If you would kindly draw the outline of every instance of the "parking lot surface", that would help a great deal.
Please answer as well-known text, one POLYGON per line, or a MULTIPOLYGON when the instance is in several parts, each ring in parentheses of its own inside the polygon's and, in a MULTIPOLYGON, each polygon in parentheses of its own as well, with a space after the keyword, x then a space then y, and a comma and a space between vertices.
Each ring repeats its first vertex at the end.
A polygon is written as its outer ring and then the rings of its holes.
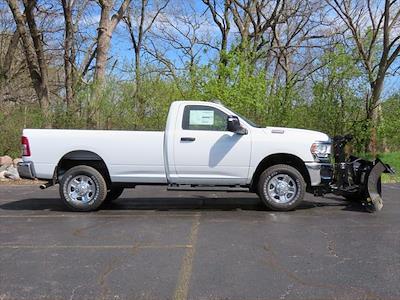
POLYGON ((400 299, 400 185, 385 185, 383 189, 385 207, 382 212, 374 214, 365 213, 358 204, 350 204, 337 197, 316 198, 308 195, 303 205, 294 212, 268 212, 254 195, 246 193, 204 192, 167 192, 163 187, 141 187, 125 191, 120 199, 96 212, 90 213, 67 212, 59 199, 56 186, 42 191, 36 186, 4 186, 0 187, 0 299, 400 299))

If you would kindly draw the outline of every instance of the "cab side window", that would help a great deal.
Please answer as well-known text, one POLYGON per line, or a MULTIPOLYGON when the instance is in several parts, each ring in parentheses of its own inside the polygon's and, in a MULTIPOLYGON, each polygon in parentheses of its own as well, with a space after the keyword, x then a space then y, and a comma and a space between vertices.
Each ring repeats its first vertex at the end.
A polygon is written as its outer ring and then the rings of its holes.
POLYGON ((222 131, 227 131, 227 119, 228 115, 216 108, 208 106, 200 105, 187 105, 184 109, 182 124, 182 128, 186 130, 199 130, 222 131))

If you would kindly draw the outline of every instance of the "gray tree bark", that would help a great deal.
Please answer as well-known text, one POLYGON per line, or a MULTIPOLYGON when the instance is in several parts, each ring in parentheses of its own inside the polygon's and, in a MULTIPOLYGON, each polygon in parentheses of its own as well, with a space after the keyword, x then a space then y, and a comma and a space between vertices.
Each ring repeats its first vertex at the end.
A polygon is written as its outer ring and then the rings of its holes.
POLYGON ((69 111, 71 105, 74 101, 74 85, 75 81, 74 74, 75 55, 74 46, 74 29, 72 16, 73 0, 62 0, 62 4, 64 16, 65 26, 64 49, 64 81, 66 96, 65 101, 66 99, 67 110, 69 111))
POLYGON ((43 48, 43 43, 40 32, 37 27, 33 11, 36 4, 36 0, 23 0, 25 11, 24 15, 20 12, 18 0, 6 0, 11 10, 23 47, 29 72, 39 103, 44 115, 46 118, 47 126, 50 126, 49 113, 49 103, 50 105, 48 82, 47 64, 45 58, 43 48), (28 28, 26 25, 27 22, 28 28))
POLYGON ((98 0, 101 8, 101 15, 98 30, 97 40, 96 57, 95 74, 94 78, 96 83, 99 84, 103 83, 105 78, 106 68, 107 61, 111 38, 114 31, 119 22, 123 17, 129 5, 132 0, 124 0, 121 5, 117 12, 110 19, 110 13, 114 5, 113 1, 109 0, 98 0))

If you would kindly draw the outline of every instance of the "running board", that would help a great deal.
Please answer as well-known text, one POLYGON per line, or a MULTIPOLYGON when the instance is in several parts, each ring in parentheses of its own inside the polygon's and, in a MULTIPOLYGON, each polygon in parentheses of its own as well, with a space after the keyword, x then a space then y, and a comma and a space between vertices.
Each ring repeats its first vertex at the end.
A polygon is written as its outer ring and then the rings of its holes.
POLYGON ((235 192, 249 192, 249 188, 240 186, 218 186, 198 185, 179 185, 173 184, 175 185, 168 185, 167 190, 170 191, 216 191, 235 192))

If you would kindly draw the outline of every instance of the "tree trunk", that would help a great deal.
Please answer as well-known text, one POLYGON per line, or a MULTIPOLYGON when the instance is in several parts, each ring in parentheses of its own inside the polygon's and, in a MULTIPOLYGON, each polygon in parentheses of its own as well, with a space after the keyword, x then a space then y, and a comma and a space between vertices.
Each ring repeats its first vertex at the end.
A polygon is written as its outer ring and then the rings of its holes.
POLYGON ((380 74, 375 81, 371 85, 372 93, 370 103, 368 110, 367 119, 370 123, 371 130, 369 144, 368 149, 375 158, 377 154, 377 127, 379 123, 378 112, 378 107, 383 87, 384 80, 384 76, 380 74))
POLYGON ((107 59, 108 53, 110 46, 111 37, 114 30, 125 13, 129 5, 132 0, 124 0, 121 5, 116 14, 115 14, 110 18, 110 13, 113 7, 113 1, 109 0, 100 0, 101 12, 101 16, 98 29, 97 43, 96 56, 95 77, 95 81, 97 84, 101 84, 104 82, 106 70, 107 59))
POLYGON ((377 131, 378 117, 377 108, 373 109, 370 115, 371 129, 369 144, 369 150, 374 158, 376 157, 377 153, 377 131))
POLYGON ((34 16, 33 10, 36 4, 36 0, 24 0, 25 14, 26 18, 31 34, 37 58, 37 60, 40 72, 40 88, 42 103, 42 108, 46 117, 50 116, 49 115, 49 104, 50 102, 49 97, 48 78, 47 63, 45 59, 43 47, 42 35, 38 30, 34 16))
POLYGON ((19 41, 20 37, 18 30, 15 30, 15 31, 10 40, 5 57, 4 58, 4 65, 1 70, 0 79, 4 79, 5 82, 7 82, 9 78, 9 73, 11 69, 12 63, 14 58, 14 54, 18 46, 19 41))
POLYGON ((49 95, 47 73, 47 66, 44 58, 44 54, 42 44, 41 35, 37 29, 33 13, 33 9, 37 1, 30 1, 24 0, 25 11, 26 19, 28 23, 30 31, 29 34, 25 23, 25 19, 19 9, 19 3, 15 0, 7 0, 9 6, 16 24, 17 30, 21 39, 26 60, 29 72, 39 103, 39 104, 46 119, 47 126, 50 126, 49 111, 49 95))
POLYGON ((226 82, 226 73, 224 69, 228 64, 227 50, 228 40, 229 28, 225 31, 221 31, 221 47, 219 55, 218 77, 218 79, 222 81, 222 82, 226 82))
POLYGON ((71 105, 74 101, 74 95, 73 88, 74 84, 73 73, 73 67, 75 59, 74 55, 73 46, 74 35, 72 17, 72 9, 70 0, 62 0, 62 4, 63 8, 65 24, 64 52, 64 77, 65 75, 64 81, 66 96, 65 100, 66 100, 67 111, 69 111, 71 105))
POLYGON ((226 66, 227 63, 226 58, 227 47, 228 39, 227 41, 228 36, 226 32, 222 32, 221 43, 220 58, 220 62, 224 64, 226 66))
MULTIPOLYGON (((387 143, 387 140, 386 136, 383 136, 382 140, 382 144, 380 148, 381 148, 384 153, 388 153, 390 150, 387 143)), ((383 118, 384 120, 382 109, 382 104, 380 103, 377 108, 377 110, 378 120, 379 124, 384 121, 383 118)))
POLYGON ((102 1, 101 14, 98 31, 96 57, 95 74, 94 78, 96 83, 99 84, 103 83, 105 78, 106 65, 107 61, 107 57, 110 44, 111 36, 111 32, 109 32, 110 28, 110 22, 109 15, 112 7, 108 1, 102 1))
POLYGON ((140 55, 141 45, 137 44, 139 45, 135 48, 135 71, 136 89, 135 93, 137 101, 138 101, 138 116, 140 121, 143 121, 145 116, 145 107, 144 98, 141 92, 141 62, 140 55))

